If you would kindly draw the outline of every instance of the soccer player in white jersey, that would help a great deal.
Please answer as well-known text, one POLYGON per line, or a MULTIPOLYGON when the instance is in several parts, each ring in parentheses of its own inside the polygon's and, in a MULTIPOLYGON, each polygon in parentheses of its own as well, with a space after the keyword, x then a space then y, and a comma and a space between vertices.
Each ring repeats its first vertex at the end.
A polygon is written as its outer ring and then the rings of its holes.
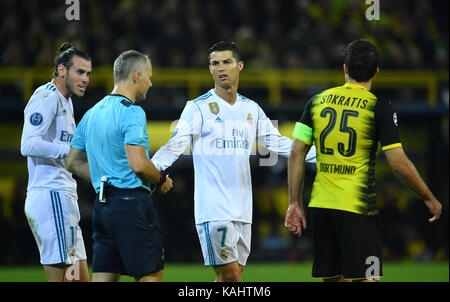
POLYGON ((40 253, 40 260, 49 282, 68 281, 89 281, 86 253, 81 230, 79 226, 80 215, 77 200, 76 181, 72 178, 72 174, 65 169, 66 161, 70 148, 70 142, 76 127, 71 96, 83 97, 87 87, 91 70, 91 60, 89 55, 73 47, 68 43, 63 43, 56 58, 52 81, 37 88, 24 109, 24 124, 21 142, 21 154, 27 158, 29 176, 25 206, 25 213, 34 236, 40 253))
MULTIPOLYGON (((194 212, 196 226, 202 250, 205 265, 214 267, 217 281, 241 281, 241 275, 250 252, 252 213, 252 191, 249 158, 256 142, 285 157, 289 157, 292 140, 281 135, 257 103, 237 93, 240 71, 245 67, 237 47, 233 42, 220 41, 209 49, 209 69, 215 83, 215 88, 194 100, 188 101, 182 113, 172 137, 167 144, 159 149, 151 160, 161 172, 167 168, 191 145, 195 175, 194 212)), ((315 148, 307 156, 307 162, 315 161, 315 148)))

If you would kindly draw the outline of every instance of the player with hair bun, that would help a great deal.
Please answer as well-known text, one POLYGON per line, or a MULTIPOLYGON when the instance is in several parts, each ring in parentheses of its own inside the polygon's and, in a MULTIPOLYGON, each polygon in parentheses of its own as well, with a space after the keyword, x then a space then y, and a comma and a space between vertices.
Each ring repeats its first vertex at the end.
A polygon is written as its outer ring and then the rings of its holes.
POLYGON ((48 281, 54 282, 61 281, 89 281, 89 276, 86 258, 86 253, 81 230, 79 226, 80 216, 77 200, 76 183, 71 173, 66 170, 66 161, 70 148, 70 143, 76 128, 73 111, 72 96, 82 97, 87 87, 92 68, 90 56, 66 42, 62 44, 56 57, 52 80, 36 89, 24 109, 24 123, 21 141, 21 154, 27 158, 29 176, 25 206, 25 213, 34 236, 40 253, 40 261, 44 268, 48 281), (70 270, 71 274, 65 274, 71 265, 76 265, 70 270))

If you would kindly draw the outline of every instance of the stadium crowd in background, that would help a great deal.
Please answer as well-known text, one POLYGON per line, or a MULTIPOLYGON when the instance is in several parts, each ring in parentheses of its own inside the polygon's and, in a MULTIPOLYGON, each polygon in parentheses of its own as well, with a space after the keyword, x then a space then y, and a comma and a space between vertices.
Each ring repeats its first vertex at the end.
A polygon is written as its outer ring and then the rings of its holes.
POLYGON ((347 43, 356 37, 368 39, 375 43, 383 59, 380 66, 384 69, 438 69, 448 67, 448 30, 441 1, 383 1, 380 22, 367 22, 364 16, 367 8, 365 1, 357 0, 279 1, 275 0, 189 1, 176 0, 160 1, 121 0, 109 1, 80 1, 80 22, 68 22, 63 17, 68 6, 59 1, 21 1, 5 0, 0 3, 2 24, 0 31, 0 40, 8 41, 0 51, 0 65, 49 66, 53 64, 54 49, 64 40, 83 47, 92 54, 97 66, 112 64, 114 58, 124 50, 137 48, 150 52, 158 67, 205 67, 207 63, 205 50, 212 41, 229 40, 231 36, 240 47, 248 68, 278 68, 329 69, 341 64, 340 54, 347 43))

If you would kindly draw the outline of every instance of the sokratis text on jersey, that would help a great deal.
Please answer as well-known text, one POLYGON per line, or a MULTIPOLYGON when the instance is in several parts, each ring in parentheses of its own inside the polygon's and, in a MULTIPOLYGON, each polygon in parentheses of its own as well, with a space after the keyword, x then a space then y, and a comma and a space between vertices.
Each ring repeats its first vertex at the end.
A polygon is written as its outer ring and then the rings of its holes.
POLYGON ((337 95, 330 94, 328 95, 324 95, 322 98, 321 104, 334 104, 344 106, 357 108, 364 109, 366 108, 368 101, 367 99, 364 99, 356 97, 349 97, 337 95))

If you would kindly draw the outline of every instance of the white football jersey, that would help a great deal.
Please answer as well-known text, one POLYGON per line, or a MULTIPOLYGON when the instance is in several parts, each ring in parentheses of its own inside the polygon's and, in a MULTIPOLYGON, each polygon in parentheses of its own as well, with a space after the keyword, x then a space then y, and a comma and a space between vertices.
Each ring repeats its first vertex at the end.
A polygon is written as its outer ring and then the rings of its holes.
POLYGON ((70 142, 75 131, 76 126, 73 114, 73 107, 71 98, 67 99, 61 94, 53 83, 50 82, 37 88, 24 109, 24 124, 21 142, 21 152, 23 156, 27 156, 27 160, 29 176, 27 190, 40 189, 44 188, 56 191, 64 191, 76 197, 76 181, 72 178, 72 174, 65 169, 66 161, 70 148, 70 142))
MULTIPOLYGON (((235 103, 231 105, 220 97, 212 90, 194 100, 188 101, 181 115, 172 138, 153 155, 152 161, 159 170, 164 170, 172 164, 186 149, 190 143, 192 152, 195 178, 194 203, 194 214, 196 224, 211 221, 225 220, 252 223, 252 189, 249 156, 257 154, 255 142, 276 153, 260 159, 259 165, 270 166, 276 164, 279 155, 289 158, 292 140, 281 135, 257 103, 239 94, 235 103)), ((315 160, 315 147, 307 156, 307 161, 315 160)), ((265 155, 269 153, 257 151, 265 155)))

